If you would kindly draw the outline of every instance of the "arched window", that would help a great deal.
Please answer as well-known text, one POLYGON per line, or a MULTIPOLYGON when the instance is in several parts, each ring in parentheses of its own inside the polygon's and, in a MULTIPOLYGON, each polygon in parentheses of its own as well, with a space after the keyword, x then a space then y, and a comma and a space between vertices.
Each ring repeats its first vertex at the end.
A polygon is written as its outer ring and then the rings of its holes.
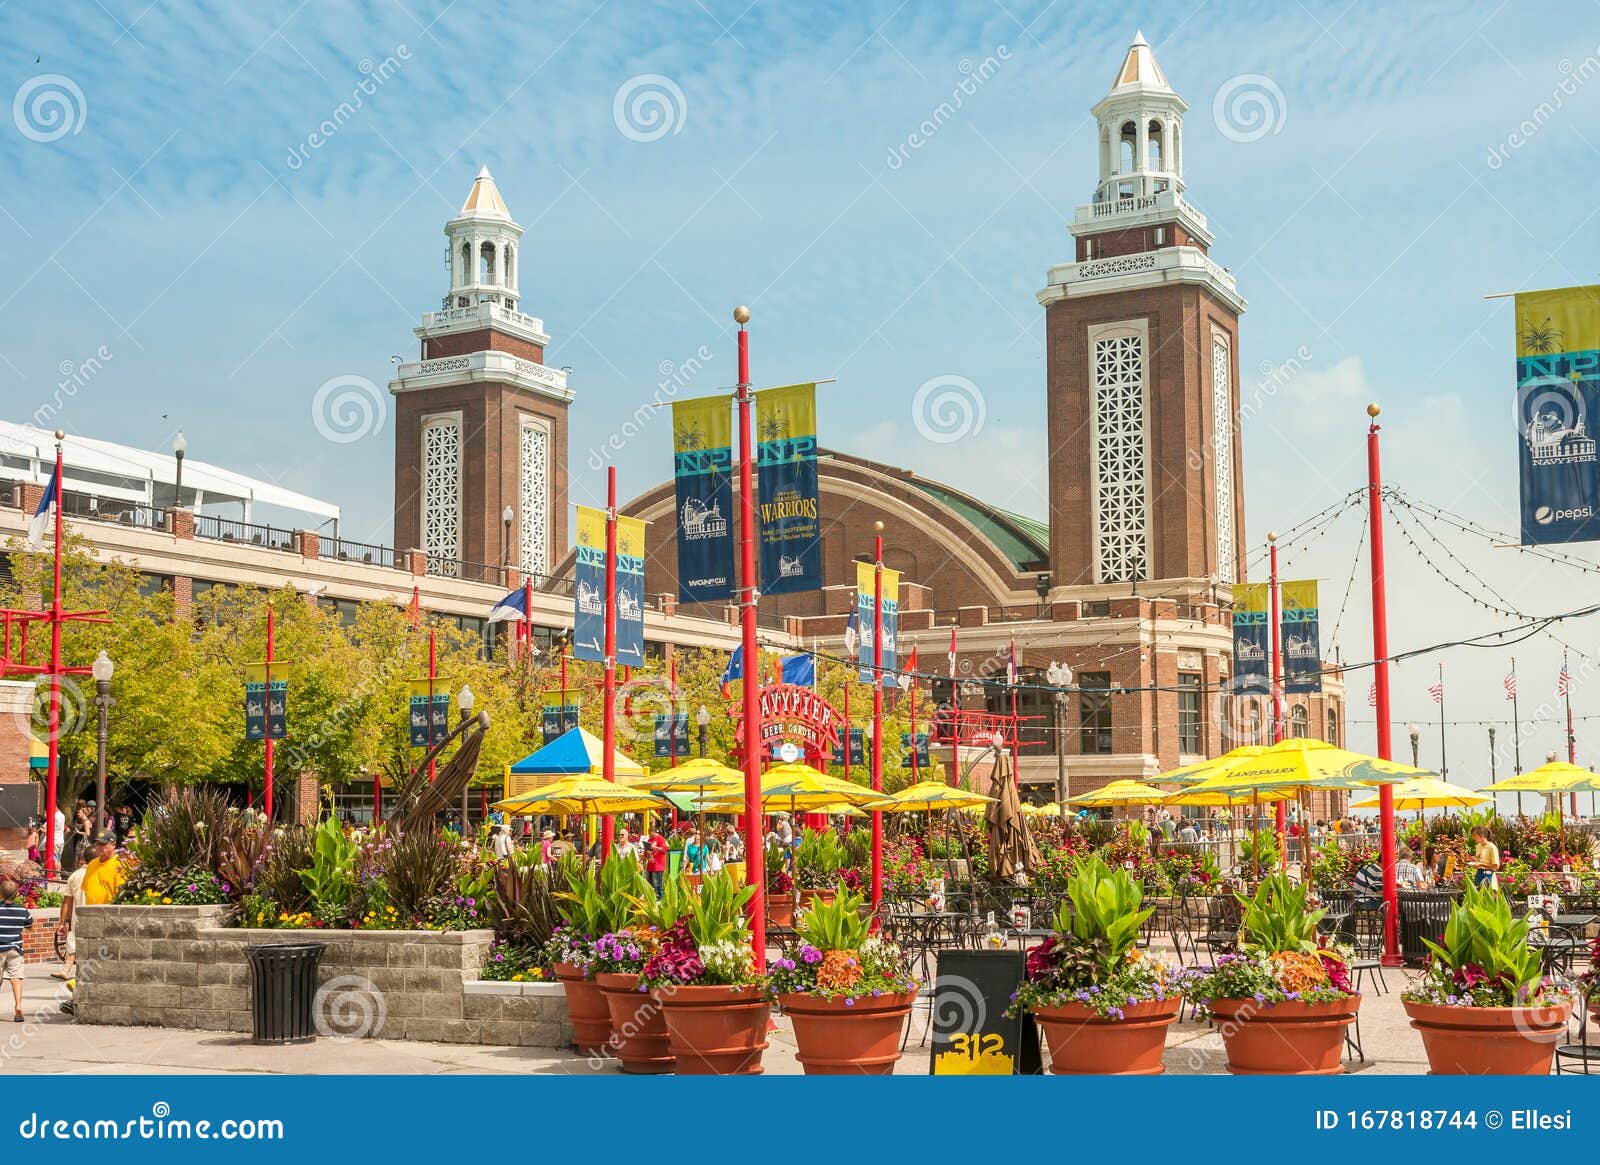
POLYGON ((1302 739, 1308 737, 1308 714, 1305 705, 1296 705, 1291 709, 1290 720, 1290 733, 1292 737, 1302 739))
POLYGON ((494 244, 486 242, 480 246, 479 284, 491 285, 496 282, 495 271, 495 251, 494 244))
POLYGON ((473 282, 473 265, 470 244, 463 242, 460 251, 460 263, 458 281, 458 285, 464 286, 473 282))
POLYGON ((1136 124, 1130 121, 1123 124, 1120 131, 1119 143, 1119 171, 1123 173, 1132 173, 1137 169, 1136 149, 1137 133, 1136 124))
POLYGON ((514 246, 508 242, 504 247, 504 283, 509 289, 516 286, 514 246))
POLYGON ((1338 734, 1339 722, 1336 708, 1330 707, 1327 712, 1327 734, 1325 738, 1328 743, 1337 746, 1339 745, 1338 734))
POLYGON ((1158 172, 1163 170, 1164 150, 1163 146, 1162 125, 1159 120, 1151 120, 1147 128, 1148 141, 1147 156, 1147 169, 1158 172))

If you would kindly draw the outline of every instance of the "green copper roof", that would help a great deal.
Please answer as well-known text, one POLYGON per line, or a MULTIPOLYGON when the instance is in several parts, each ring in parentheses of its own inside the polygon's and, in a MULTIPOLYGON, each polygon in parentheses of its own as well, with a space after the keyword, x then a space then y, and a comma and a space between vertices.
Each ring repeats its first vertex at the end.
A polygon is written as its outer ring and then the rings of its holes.
POLYGON ((909 480, 911 485, 960 515, 974 526, 1000 550, 1019 571, 1043 570, 1048 564, 1048 528, 1045 523, 993 507, 967 495, 919 477, 914 477, 909 480))

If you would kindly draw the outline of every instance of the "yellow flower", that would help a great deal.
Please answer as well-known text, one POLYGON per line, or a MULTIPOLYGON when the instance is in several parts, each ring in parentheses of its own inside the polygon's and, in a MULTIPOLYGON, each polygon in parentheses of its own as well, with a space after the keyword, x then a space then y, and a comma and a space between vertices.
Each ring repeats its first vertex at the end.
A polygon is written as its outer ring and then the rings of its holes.
POLYGON ((171 897, 162 897, 162 904, 171 904, 171 897))

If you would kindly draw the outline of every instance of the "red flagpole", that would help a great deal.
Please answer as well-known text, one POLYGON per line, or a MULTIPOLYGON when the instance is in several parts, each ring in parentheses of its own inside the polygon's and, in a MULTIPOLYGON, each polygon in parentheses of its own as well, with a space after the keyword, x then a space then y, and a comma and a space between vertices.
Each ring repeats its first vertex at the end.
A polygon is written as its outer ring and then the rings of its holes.
MULTIPOLYGON (((616 523, 616 470, 614 465, 607 468, 606 547, 604 603, 603 700, 603 744, 602 775, 606 781, 615 781, 614 755, 616 735, 615 710, 614 706, 616 679, 615 659, 616 637, 616 556, 617 546, 616 523)), ((601 850, 603 860, 610 857, 614 834, 614 819, 608 815, 602 817, 601 850)))
MULTIPOLYGON (((1379 436, 1380 427, 1376 420, 1380 410, 1376 404, 1369 404, 1367 411, 1371 420, 1367 437, 1373 649, 1375 663, 1376 719, 1376 744, 1378 757, 1385 760, 1392 760, 1390 692, 1388 662, 1387 620, 1379 436)), ((1399 947, 1396 845, 1393 790, 1392 784, 1379 785, 1380 846, 1385 907, 1384 966, 1401 966, 1403 962, 1399 947)))
POLYGON ((911 749, 910 750, 911 762, 912 784, 918 783, 919 777, 916 713, 915 705, 916 689, 915 668, 911 671, 912 685, 907 689, 908 699, 908 711, 911 749))
MULTIPOLYGON (((1270 641, 1272 650, 1271 693, 1272 737, 1274 745, 1284 740, 1284 720, 1282 676, 1281 600, 1276 533, 1268 533, 1270 553, 1269 580, 1269 617, 1271 625, 1270 641)), ((1278 800, 1275 812, 1275 826, 1280 858, 1280 869, 1287 866, 1286 825, 1286 807, 1284 801, 1278 800)))
POLYGON ((267 615, 266 646, 264 676, 266 689, 264 759, 264 797, 263 806, 266 817, 270 822, 273 818, 274 806, 274 740, 272 734, 272 723, 271 706, 272 702, 271 667, 274 660, 275 614, 269 600, 267 615))
MULTIPOLYGON (((844 780, 850 780, 851 768, 851 721, 850 698, 851 687, 857 680, 856 674, 851 674, 847 679, 844 691, 843 702, 843 712, 845 724, 845 743, 843 751, 844 780)), ((852 660, 851 672, 858 670, 852 660)))
MULTIPOLYGON (((53 581, 51 612, 51 674, 49 692, 48 753, 45 844, 43 862, 46 879, 54 873, 56 852, 55 824, 58 800, 59 748, 61 699, 60 678, 63 663, 61 637, 63 616, 61 587, 62 565, 62 515, 64 507, 63 437, 58 430, 56 446, 53 581)), ((99 806, 96 813, 104 812, 104 806, 99 806)))
MULTIPOLYGON (((430 628, 429 639, 428 701, 427 716, 427 740, 430 753, 433 745, 433 725, 434 681, 436 677, 436 630, 430 628)), ((430 757, 428 769, 430 784, 434 782, 436 775, 436 760, 430 757)))
POLYGON ((755 890, 748 903, 749 923, 756 970, 765 969, 766 945, 764 869, 764 840, 761 830, 761 755, 759 649, 757 643, 757 614, 758 592, 753 471, 755 452, 752 437, 752 395, 750 383, 747 322, 750 317, 748 307, 736 307, 738 380, 735 397, 738 409, 740 452, 740 579, 743 675, 742 679, 744 798, 746 881, 755 890))
MULTIPOLYGON (((871 766, 871 786, 875 793, 882 794, 883 700, 883 602, 882 521, 875 523, 874 562, 874 598, 872 644, 873 656, 873 732, 871 766)), ((881 908, 883 868, 883 836, 882 813, 874 809, 871 815, 871 905, 875 918, 881 908)))

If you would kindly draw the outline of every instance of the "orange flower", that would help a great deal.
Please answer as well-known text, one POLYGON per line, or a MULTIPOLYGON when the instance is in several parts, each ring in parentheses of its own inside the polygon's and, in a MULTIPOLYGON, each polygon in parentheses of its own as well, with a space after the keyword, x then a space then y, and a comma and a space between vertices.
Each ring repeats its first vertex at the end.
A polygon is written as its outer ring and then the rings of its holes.
POLYGON ((863 973, 855 950, 834 950, 825 953, 818 971, 817 982, 819 987, 828 990, 846 991, 853 987, 862 977, 863 973))
POLYGON ((1304 992, 1328 985, 1329 977, 1323 963, 1317 956, 1295 952, 1279 952, 1271 956, 1281 988, 1287 992, 1304 992))

